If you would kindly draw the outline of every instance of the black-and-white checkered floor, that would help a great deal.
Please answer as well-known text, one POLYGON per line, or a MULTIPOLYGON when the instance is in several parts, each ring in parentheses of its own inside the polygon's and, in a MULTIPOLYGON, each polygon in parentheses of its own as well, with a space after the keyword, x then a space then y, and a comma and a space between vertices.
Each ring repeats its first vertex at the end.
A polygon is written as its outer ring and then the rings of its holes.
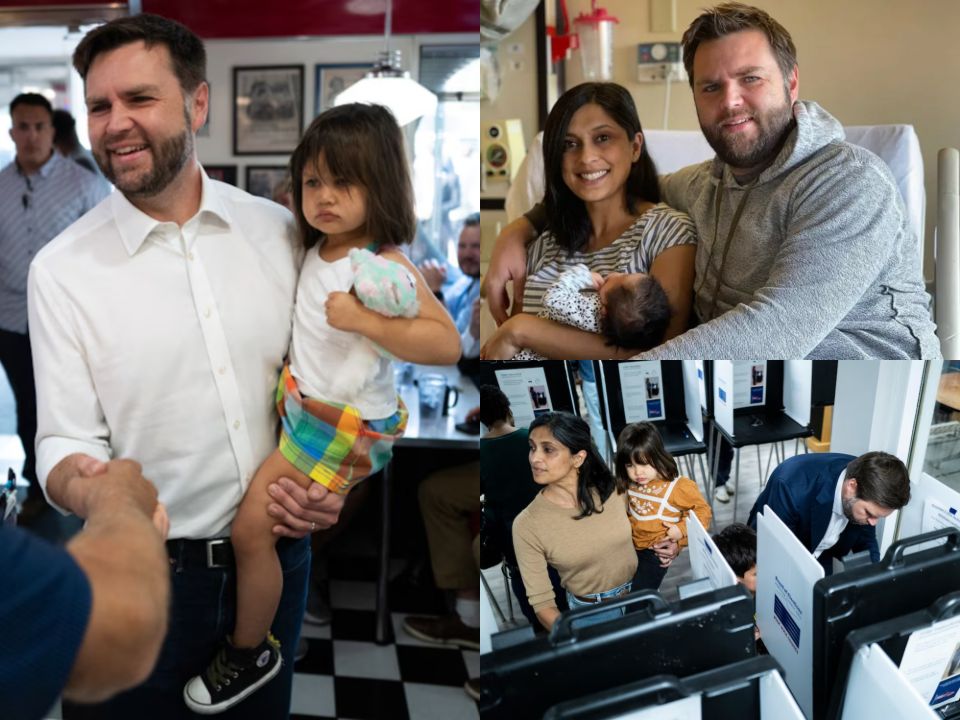
POLYGON ((332 579, 331 584, 332 624, 320 627, 304 623, 303 634, 308 640, 309 652, 295 665, 291 720, 334 718, 341 720, 465 720, 479 717, 476 703, 464 692, 463 685, 468 678, 479 676, 479 653, 427 644, 408 636, 401 626, 407 613, 392 613, 395 643, 381 647, 374 643, 374 582, 332 579))

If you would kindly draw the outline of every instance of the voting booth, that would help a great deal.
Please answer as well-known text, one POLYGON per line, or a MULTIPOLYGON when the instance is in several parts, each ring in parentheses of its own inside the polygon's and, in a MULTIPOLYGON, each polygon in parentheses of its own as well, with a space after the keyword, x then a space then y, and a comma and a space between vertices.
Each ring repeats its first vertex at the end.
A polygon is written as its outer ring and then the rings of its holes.
MULTIPOLYGON (((713 362, 714 424, 718 432, 735 450, 733 518, 736 522, 739 497, 739 471, 740 449, 749 446, 757 446, 758 466, 764 468, 760 456, 759 445, 803 438, 812 434, 809 427, 812 383, 812 367, 810 361, 730 361, 718 360, 713 362)), ((719 448, 715 447, 711 467, 715 468, 719 458, 719 448)), ((765 482, 769 469, 769 463, 761 478, 761 483, 765 482)), ((777 458, 783 460, 783 453, 778 449, 777 458)))
POLYGON ((576 401, 567 361, 500 361, 481 363, 480 383, 498 386, 510 401, 511 409, 517 427, 527 427, 537 416, 554 411, 564 411, 579 415, 579 409, 576 401))
POLYGON ((694 581, 707 581, 703 587, 714 590, 737 585, 737 576, 726 560, 713 540, 694 512, 688 512, 686 519, 688 535, 688 546, 691 569, 691 576, 694 581))
MULTIPOLYGON (((676 459, 698 457, 701 476, 708 485, 702 459, 706 451, 702 416, 699 407, 699 394, 694 363, 686 361, 593 361, 604 427, 607 432, 612 447, 616 449, 616 441, 626 424, 645 421, 655 423, 666 448, 676 459)), ((692 463, 687 464, 687 473, 692 478, 697 479, 692 463)))
POLYGON ((544 720, 728 720, 732 718, 739 720, 803 720, 803 715, 784 684, 776 662, 768 656, 752 658, 714 670, 684 678, 662 675, 553 707, 544 716, 544 720))
POLYGON ((823 567, 770 508, 766 505, 757 516, 757 593, 756 597, 757 623, 764 644, 783 669, 786 682, 806 718, 813 717, 813 684, 811 671, 814 655, 814 638, 813 587, 824 575, 823 567))
POLYGON ((481 716, 490 720, 514 720, 518 718, 539 718, 555 705, 664 673, 683 677, 718 668, 755 656, 752 600, 747 590, 737 585, 669 603, 656 590, 639 591, 613 601, 564 613, 557 621, 548 636, 505 645, 493 636, 493 651, 481 656, 481 716), (627 614, 595 625, 573 627, 573 622, 616 607, 625 607, 627 614))
POLYGON ((833 692, 842 692, 846 683, 848 668, 841 665, 843 644, 849 634, 856 630, 928 608, 941 597, 960 590, 960 529, 944 528, 901 540, 892 545, 880 562, 834 574, 817 582, 813 590, 814 645, 812 670, 814 710, 814 718, 827 718, 833 692))
POLYGON ((850 668, 846 686, 838 683, 832 696, 828 714, 828 718, 851 717, 867 718, 863 706, 864 700, 875 696, 886 697, 895 688, 897 697, 888 699, 888 707, 899 707, 896 716, 913 718, 928 717, 960 718, 960 592, 953 592, 941 597, 925 609, 853 631, 846 638, 840 662, 841 669, 850 668), (889 662, 885 663, 869 656, 878 653, 889 662))

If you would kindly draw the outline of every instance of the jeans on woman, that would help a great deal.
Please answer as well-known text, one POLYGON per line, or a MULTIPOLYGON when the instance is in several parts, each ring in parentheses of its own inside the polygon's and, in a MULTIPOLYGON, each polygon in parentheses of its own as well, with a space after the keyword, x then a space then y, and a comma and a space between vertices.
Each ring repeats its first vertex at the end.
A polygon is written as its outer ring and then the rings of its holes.
MULTIPOLYGON (((631 582, 629 581, 610 590, 598 593, 592 593, 582 597, 590 598, 593 602, 581 600, 567 590, 567 598, 570 610, 574 610, 581 607, 594 607, 606 600, 615 599, 630 592, 631 582)), ((619 607, 597 612, 588 618, 578 619, 573 623, 573 627, 582 627, 599 624, 620 616, 624 615, 624 608, 619 607)))

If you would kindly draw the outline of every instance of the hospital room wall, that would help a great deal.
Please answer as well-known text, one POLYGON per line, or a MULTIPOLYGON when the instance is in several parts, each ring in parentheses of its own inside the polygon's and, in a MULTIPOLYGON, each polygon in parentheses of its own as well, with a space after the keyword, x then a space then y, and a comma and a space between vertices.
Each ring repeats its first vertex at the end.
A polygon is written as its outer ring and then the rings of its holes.
MULTIPOLYGON (((905 123, 915 125, 923 153, 927 199, 924 269, 928 282, 933 280, 933 231, 936 215, 936 159, 939 148, 960 146, 960 93, 953 91, 951 79, 960 76, 960 54, 957 50, 956 30, 960 27, 960 3, 953 0, 919 0, 912 2, 893 0, 752 0, 753 4, 766 10, 789 30, 798 49, 801 98, 815 100, 846 125, 888 124, 905 123)), ((636 83, 636 43, 679 40, 683 31, 708 3, 704 0, 676 0, 676 32, 650 32, 650 0, 599 0, 598 4, 621 20, 615 31, 614 80, 626 86, 637 101, 644 127, 662 128, 665 85, 636 83)), ((502 65, 504 93, 490 117, 511 117, 511 106, 532 117, 529 105, 536 100, 536 79, 528 71, 511 78, 509 65, 502 65)), ((670 129, 699 129, 688 84, 673 83, 668 117, 670 129)), ((582 80, 576 51, 566 66, 568 88, 582 80)), ((590 0, 567 0, 569 18, 590 10, 590 0)), ((535 64, 535 52, 527 55, 535 64)), ((534 133, 525 127, 527 137, 534 133)))

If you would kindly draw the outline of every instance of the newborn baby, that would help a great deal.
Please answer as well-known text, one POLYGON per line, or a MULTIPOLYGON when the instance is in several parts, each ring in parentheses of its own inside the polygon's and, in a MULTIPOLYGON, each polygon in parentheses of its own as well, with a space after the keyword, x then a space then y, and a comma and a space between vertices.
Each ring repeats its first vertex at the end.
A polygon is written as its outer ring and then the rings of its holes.
MULTIPOLYGON (((579 264, 562 273, 543 295, 543 309, 538 316, 587 331, 604 335, 610 345, 642 351, 658 345, 662 340, 671 317, 671 310, 667 296, 657 280, 646 273, 612 273, 604 277, 592 272, 583 264, 579 264)), ((529 350, 521 350, 512 360, 542 360, 546 358, 529 350)))

